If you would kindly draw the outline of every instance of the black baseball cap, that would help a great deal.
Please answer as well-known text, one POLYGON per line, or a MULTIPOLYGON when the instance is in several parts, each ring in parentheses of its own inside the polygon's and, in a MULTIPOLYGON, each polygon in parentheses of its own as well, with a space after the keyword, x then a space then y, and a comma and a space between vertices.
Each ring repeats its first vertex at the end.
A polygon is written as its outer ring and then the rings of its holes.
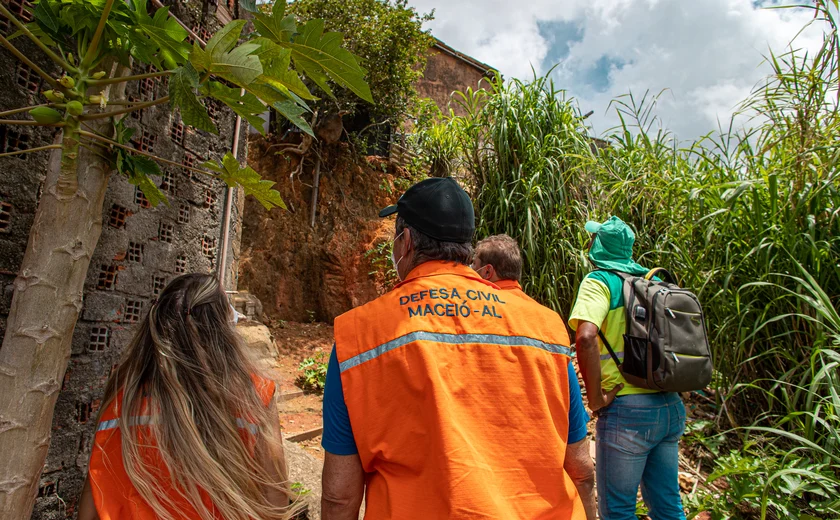
POLYGON ((386 207, 379 213, 379 217, 386 217, 396 213, 411 227, 432 238, 440 241, 462 243, 471 242, 475 231, 475 217, 473 205, 467 194, 453 178, 429 178, 418 183, 408 189, 400 198, 396 204, 386 207))

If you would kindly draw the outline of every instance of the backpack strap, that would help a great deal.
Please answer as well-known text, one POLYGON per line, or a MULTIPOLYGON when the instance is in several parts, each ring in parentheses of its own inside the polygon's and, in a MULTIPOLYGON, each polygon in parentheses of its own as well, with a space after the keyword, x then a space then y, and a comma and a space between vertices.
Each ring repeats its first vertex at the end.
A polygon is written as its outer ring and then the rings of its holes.
POLYGON ((645 280, 651 280, 655 276, 661 273, 665 282, 676 285, 677 283, 676 279, 666 268, 657 267, 650 270, 644 277, 645 280))
POLYGON ((599 327, 598 333, 601 340, 606 347, 611 357, 615 363, 617 367, 621 370, 621 363, 617 355, 613 349, 603 333, 599 327))
MULTIPOLYGON (((599 325, 598 334, 602 342, 607 349, 609 354, 619 369, 620 372, 622 364, 614 350, 606 338, 599 325)), ((615 270, 605 269, 596 269, 598 270, 612 273, 618 276, 622 280, 623 281, 632 276, 628 273, 624 272, 615 270)))

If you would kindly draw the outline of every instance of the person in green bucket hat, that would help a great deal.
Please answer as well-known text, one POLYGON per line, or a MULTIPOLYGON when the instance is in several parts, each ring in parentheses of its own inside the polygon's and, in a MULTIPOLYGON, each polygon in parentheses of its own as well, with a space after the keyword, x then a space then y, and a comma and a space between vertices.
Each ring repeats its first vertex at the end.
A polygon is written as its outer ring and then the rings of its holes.
POLYGON ((586 231, 592 235, 588 255, 594 269, 583 280, 569 318, 569 326, 576 331, 576 351, 591 410, 597 415, 596 434, 596 478, 599 513, 602 520, 630 520, 636 518, 636 497, 640 486, 651 517, 660 520, 685 520, 678 480, 678 442, 685 429, 685 409, 678 393, 659 392, 634 386, 627 382, 599 338, 599 330, 606 338, 619 358, 623 359, 626 322, 622 290, 623 280, 615 271, 638 276, 646 275, 650 270, 633 260, 634 231, 618 217, 613 216, 601 223, 589 220, 585 225, 586 231))
POLYGON ((618 271, 636 275, 645 275, 649 270, 635 262, 632 258, 632 252, 635 239, 635 235, 631 228, 618 217, 613 216, 603 223, 588 221, 585 225, 585 230, 592 235, 589 252, 589 259, 596 268, 611 271, 618 271))

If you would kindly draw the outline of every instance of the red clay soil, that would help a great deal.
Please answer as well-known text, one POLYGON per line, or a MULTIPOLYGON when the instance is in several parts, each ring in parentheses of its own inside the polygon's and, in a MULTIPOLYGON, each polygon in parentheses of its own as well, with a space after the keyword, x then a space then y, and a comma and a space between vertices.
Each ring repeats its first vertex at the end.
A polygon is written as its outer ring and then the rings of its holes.
MULTIPOLYGON (((294 382, 302 372, 298 368, 301 361, 307 358, 322 356, 326 362, 329 357, 333 342, 333 328, 323 323, 268 322, 280 355, 271 371, 274 378, 280 382, 280 394, 296 396, 280 403, 280 422, 286 437, 309 431, 322 426, 322 395, 316 394, 295 395, 302 391, 294 382)), ((320 446, 320 435, 318 437, 299 443, 306 451, 323 460, 323 452, 320 446)))
POLYGON ((297 368, 303 359, 321 356, 327 361, 333 344, 333 327, 323 323, 306 323, 271 321, 266 320, 273 337, 279 353, 276 368, 282 375, 280 387, 283 393, 287 393, 301 390, 295 383, 295 379, 303 373, 297 368))
POLYGON ((249 164, 265 178, 276 182, 275 186, 290 209, 266 211, 254 198, 246 198, 244 212, 239 287, 248 290, 261 300, 267 318, 304 322, 314 319, 330 323, 339 314, 372 300, 383 292, 382 275, 370 274, 374 269, 365 253, 392 237, 393 219, 378 219, 378 210, 396 201, 400 190, 394 188, 394 180, 408 176, 404 170, 382 158, 358 158, 347 152, 346 144, 324 147, 315 228, 310 227, 310 204, 313 188, 313 166, 309 158, 300 176, 290 180, 290 174, 300 162, 296 155, 276 155, 269 142, 256 139, 249 144, 249 164))

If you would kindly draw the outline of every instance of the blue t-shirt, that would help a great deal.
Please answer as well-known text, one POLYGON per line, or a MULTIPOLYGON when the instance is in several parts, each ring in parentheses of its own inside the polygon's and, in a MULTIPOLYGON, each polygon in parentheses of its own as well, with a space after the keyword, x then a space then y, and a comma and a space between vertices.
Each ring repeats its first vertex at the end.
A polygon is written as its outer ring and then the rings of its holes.
MULTIPOLYGON (((352 455, 358 452, 354 439, 347 408, 344 399, 339 366, 334 345, 330 358, 325 386, 323 405, 323 427, 322 446, 327 452, 337 455, 352 455)), ((584 439, 587 434, 587 423, 590 418, 585 409, 582 399, 580 385, 571 361, 568 366, 569 392, 570 396, 569 427, 568 444, 573 444, 584 439)))

